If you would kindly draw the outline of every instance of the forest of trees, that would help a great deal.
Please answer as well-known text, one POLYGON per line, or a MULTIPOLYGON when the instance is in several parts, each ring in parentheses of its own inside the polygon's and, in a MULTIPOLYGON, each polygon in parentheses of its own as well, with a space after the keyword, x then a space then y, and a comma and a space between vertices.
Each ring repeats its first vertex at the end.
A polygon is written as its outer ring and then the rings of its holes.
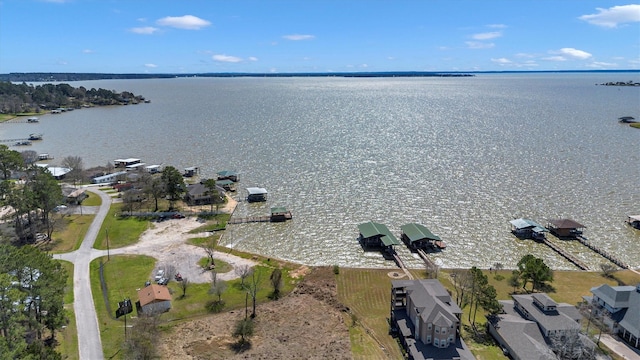
POLYGON ((119 93, 111 90, 79 87, 75 88, 70 85, 65 83, 59 84, 44 84, 35 86, 24 83, 18 84, 14 84, 10 82, 0 82, 0 114, 38 113, 47 109, 66 108, 79 108, 85 105, 114 105, 140 102, 144 101, 144 97, 126 91, 119 93))

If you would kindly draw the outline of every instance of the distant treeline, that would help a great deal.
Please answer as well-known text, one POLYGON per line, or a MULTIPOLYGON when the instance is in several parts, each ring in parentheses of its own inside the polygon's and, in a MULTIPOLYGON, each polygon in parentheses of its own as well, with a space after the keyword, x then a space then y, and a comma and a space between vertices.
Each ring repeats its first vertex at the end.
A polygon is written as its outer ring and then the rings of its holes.
POLYGON ((466 77, 475 75, 466 73, 450 72, 347 72, 343 73, 191 73, 187 74, 183 73, 179 74, 119 74, 97 73, 20 73, 0 74, 0 81, 21 82, 48 82, 71 81, 104 80, 102 79, 141 79, 164 78, 193 77, 466 77))
POLYGON ((75 88, 65 83, 57 84, 29 85, 24 82, 17 84, 5 81, 0 81, 0 113, 4 114, 37 113, 45 110, 63 108, 79 108, 85 106, 96 106, 126 104, 144 102, 144 97, 126 91, 119 93, 111 90, 79 87, 75 88))

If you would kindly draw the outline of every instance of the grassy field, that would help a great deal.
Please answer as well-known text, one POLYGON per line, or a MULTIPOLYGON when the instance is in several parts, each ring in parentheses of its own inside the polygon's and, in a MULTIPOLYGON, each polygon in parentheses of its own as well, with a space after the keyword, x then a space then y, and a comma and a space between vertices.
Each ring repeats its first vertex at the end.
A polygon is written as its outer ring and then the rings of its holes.
POLYGON ((46 244, 44 249, 53 253, 63 253, 77 250, 81 244, 87 231, 95 216, 93 215, 77 215, 73 214, 64 217, 61 221, 62 221, 61 229, 53 232, 51 237, 52 241, 46 244))
POLYGON ((67 359, 72 360, 79 359, 77 333, 77 329, 75 319, 75 314, 73 310, 74 295, 73 288, 73 278, 74 266, 71 262, 61 261, 63 268, 67 271, 68 277, 65 289, 64 301, 66 314, 69 322, 63 330, 59 332, 58 337, 59 344, 56 350, 61 354, 63 359, 67 359))
POLYGON ((140 236, 151 224, 148 220, 132 217, 120 218, 122 203, 111 204, 109 212, 106 217, 98 234, 94 247, 97 249, 107 249, 107 232, 108 234, 109 248, 117 248, 126 246, 137 242, 140 236))
POLYGON ((100 206, 102 203, 101 197, 96 194, 89 191, 85 191, 88 196, 85 200, 82 201, 82 205, 85 206, 100 206))

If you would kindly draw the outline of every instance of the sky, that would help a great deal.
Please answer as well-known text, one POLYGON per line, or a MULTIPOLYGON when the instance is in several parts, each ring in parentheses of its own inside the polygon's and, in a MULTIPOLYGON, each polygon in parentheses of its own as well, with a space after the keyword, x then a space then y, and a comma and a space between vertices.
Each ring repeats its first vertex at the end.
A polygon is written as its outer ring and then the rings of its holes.
POLYGON ((255 73, 428 71, 453 71, 640 70, 640 4, 626 1, 560 0, 250 0, 0 0, 0 73, 21 72, 156 73, 215 73, 232 72, 255 73))

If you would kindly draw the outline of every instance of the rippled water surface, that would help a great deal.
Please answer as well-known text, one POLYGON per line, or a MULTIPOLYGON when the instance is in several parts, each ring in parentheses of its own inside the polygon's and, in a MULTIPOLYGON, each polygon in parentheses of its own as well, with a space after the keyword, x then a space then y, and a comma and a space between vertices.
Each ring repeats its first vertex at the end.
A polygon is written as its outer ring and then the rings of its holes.
MULTIPOLYGON (((71 83, 80 86, 131 91, 151 99, 151 104, 88 109, 41 117, 38 124, 13 123, 0 125, 2 139, 20 138, 31 132, 44 132, 44 140, 33 144, 32 150, 49 153, 60 159, 68 155, 80 155, 87 166, 103 165, 116 158, 137 157, 149 164, 166 164, 178 167, 199 166, 205 178, 221 170, 236 170, 242 174, 237 199, 245 197, 244 187, 261 186, 269 191, 269 202, 258 204, 239 203, 235 216, 267 215, 271 206, 286 206, 295 216, 290 222, 230 225, 223 238, 224 245, 306 264, 363 267, 394 266, 378 253, 364 253, 357 242, 357 224, 371 220, 384 223, 399 237, 401 225, 411 222, 423 223, 448 244, 447 250, 433 256, 445 267, 489 266, 498 261, 512 268, 522 255, 532 252, 557 269, 575 269, 546 246, 513 238, 508 220, 524 216, 545 225, 548 219, 568 217, 588 226, 584 234, 593 242, 635 267, 640 266, 640 232, 624 225, 625 215, 640 213, 640 131, 618 123, 618 116, 640 117, 640 88, 595 86, 606 81, 638 81, 638 73, 606 74, 541 74, 483 75, 467 78, 187 78, 152 80, 126 80, 71 83)), ((604 260, 575 242, 564 245, 595 270, 604 260)), ((401 245, 396 248, 412 267, 421 263, 401 245)))

